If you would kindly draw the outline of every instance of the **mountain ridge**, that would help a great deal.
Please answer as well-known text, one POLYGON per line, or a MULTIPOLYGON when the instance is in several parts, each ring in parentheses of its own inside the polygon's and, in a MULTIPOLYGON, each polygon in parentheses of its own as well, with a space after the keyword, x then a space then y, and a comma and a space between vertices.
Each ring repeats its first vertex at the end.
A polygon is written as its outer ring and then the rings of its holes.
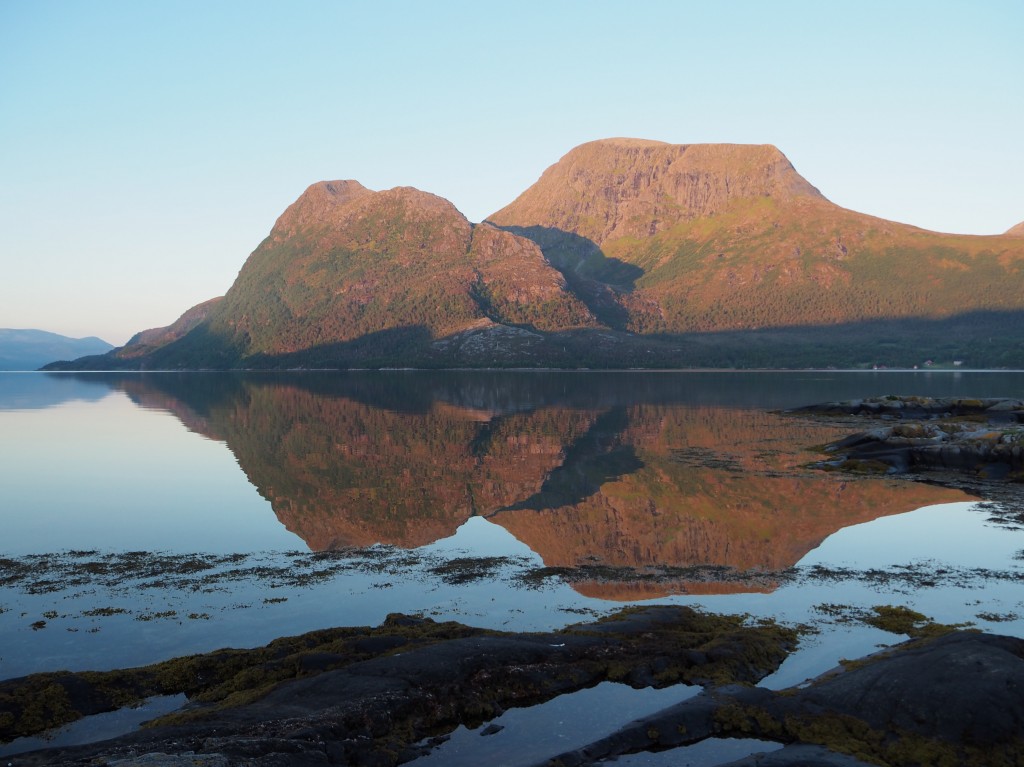
POLYGON ((978 366, 1024 365, 1014 316, 1024 311, 1024 242, 1013 234, 982 236, 940 234, 850 211, 828 201, 773 145, 677 144, 619 137, 586 143, 569 151, 514 201, 475 225, 447 200, 407 186, 375 192, 352 180, 313 183, 281 214, 268 236, 251 254, 223 299, 194 308, 162 332, 148 331, 120 351, 71 365, 190 368, 284 367, 641 367, 748 366, 756 363, 748 351, 759 343, 769 350, 768 366, 903 364, 966 358, 978 366))

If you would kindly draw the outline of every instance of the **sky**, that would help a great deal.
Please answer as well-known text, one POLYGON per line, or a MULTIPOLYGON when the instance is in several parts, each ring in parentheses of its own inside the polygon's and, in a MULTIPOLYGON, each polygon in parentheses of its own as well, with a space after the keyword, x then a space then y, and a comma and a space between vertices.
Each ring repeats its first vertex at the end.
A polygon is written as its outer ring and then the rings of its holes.
POLYGON ((372 190, 411 185, 449 199, 472 221, 480 221, 513 200, 573 146, 595 139, 624 135, 676 143, 772 143, 781 149, 804 177, 842 207, 938 231, 994 235, 1024 220, 1024 2, 1017 0, 644 1, 561 0, 501 2, 181 0, 0 0, 0 327, 37 328, 76 337, 95 335, 119 345, 140 329, 168 325, 189 307, 224 292, 280 214, 309 184, 326 179, 356 179, 372 190))

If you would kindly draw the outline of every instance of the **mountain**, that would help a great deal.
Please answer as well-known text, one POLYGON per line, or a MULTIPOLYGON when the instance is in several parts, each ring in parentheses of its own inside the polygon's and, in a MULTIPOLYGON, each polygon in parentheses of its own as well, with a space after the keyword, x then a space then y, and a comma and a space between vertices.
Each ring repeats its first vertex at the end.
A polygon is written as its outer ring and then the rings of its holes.
POLYGON ((569 152, 516 200, 489 218, 490 222, 535 240, 604 323, 621 330, 642 334, 741 331, 775 327, 814 327, 923 318, 940 319, 974 311, 1017 312, 1024 308, 1024 245, 1003 236, 981 237, 937 234, 846 210, 826 200, 773 146, 679 145, 612 138, 583 145, 569 152))
POLYGON ((112 345, 96 337, 74 338, 36 329, 0 329, 0 370, 34 370, 57 360, 69 360, 88 355, 102 354, 114 348, 112 345))
MULTIPOLYGON (((600 325, 534 243, 487 224, 473 225, 445 199, 406 186, 376 193, 351 180, 315 183, 281 215, 272 231, 245 263, 227 295, 189 310, 171 328, 146 331, 111 356, 122 364, 150 367, 207 367, 363 364, 396 364, 429 348, 431 342, 464 334, 530 343, 544 332, 600 325)), ((89 361, 96 367, 111 361, 107 359, 89 361)))
POLYGON ((1022 222, 1010 228, 1004 235, 1011 236, 1024 237, 1024 222, 1022 222))
POLYGON ((512 203, 475 226, 441 197, 407 187, 375 192, 352 180, 314 183, 279 218, 270 234, 249 257, 225 297, 194 307, 169 328, 145 331, 120 350, 57 368, 513 367, 783 367, 923 364, 927 360, 981 367, 1024 365, 1024 239, 1012 235, 978 236, 940 234, 850 211, 829 202, 773 145, 676 145, 636 139, 607 139, 573 149, 512 203))

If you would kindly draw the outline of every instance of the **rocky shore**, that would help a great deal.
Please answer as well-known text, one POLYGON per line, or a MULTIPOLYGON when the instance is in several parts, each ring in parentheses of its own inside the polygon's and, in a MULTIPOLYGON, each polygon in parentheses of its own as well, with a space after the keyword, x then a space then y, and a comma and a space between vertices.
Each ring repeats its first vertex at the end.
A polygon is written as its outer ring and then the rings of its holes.
POLYGON ((33 765, 205 766, 266 765, 395 765, 410 761, 443 741, 460 724, 478 726, 510 708, 529 706, 609 680, 638 687, 700 684, 705 692, 543 764, 587 766, 618 755, 677 748, 712 738, 756 738, 786 745, 781 750, 735 763, 745 765, 906 765, 1017 764, 1024 756, 1024 639, 938 629, 882 654, 855 662, 810 684, 778 693, 752 685, 776 668, 797 644, 798 632, 769 622, 752 625, 741 616, 706 615, 684 607, 647 607, 551 633, 502 633, 396 614, 377 628, 332 629, 280 640, 253 650, 225 650, 135 669, 109 672, 41 674, 0 683, 0 725, 5 739, 156 694, 185 692, 190 703, 134 733, 100 743, 19 754, 4 759, 14 767, 33 765))
POLYGON ((980 479, 1024 481, 1024 401, 1013 399, 964 399, 889 396, 885 397, 823 403, 789 411, 793 413, 838 417, 850 416, 881 421, 883 425, 855 433, 844 439, 825 446, 825 451, 834 457, 817 465, 821 468, 867 473, 901 474, 920 471, 952 471, 974 476, 980 479))

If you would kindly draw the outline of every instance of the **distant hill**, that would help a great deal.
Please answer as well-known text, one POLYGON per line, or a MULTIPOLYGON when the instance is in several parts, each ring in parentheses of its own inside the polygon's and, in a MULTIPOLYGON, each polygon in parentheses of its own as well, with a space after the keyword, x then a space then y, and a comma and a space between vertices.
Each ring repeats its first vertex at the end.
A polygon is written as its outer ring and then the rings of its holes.
POLYGON ((33 329, 0 329, 0 370, 35 370, 49 363, 59 360, 71 360, 87 355, 102 354, 114 348, 112 345, 96 337, 91 337, 76 339, 45 331, 33 329))
POLYGON ((120 350, 57 368, 520 367, 706 367, 909 366, 927 361, 981 367, 1024 366, 1024 240, 1012 231, 995 237, 940 234, 842 209, 828 200, 775 147, 766 145, 676 145, 636 139, 609 139, 581 145, 550 167, 533 186, 482 224, 472 224, 446 200, 406 186, 374 193, 353 180, 315 183, 281 215, 267 239, 252 253, 224 298, 195 307, 169 328, 145 331, 120 350))
POLYGON ((1024 237, 1024 221, 1008 229, 1005 235, 1013 236, 1024 237))

